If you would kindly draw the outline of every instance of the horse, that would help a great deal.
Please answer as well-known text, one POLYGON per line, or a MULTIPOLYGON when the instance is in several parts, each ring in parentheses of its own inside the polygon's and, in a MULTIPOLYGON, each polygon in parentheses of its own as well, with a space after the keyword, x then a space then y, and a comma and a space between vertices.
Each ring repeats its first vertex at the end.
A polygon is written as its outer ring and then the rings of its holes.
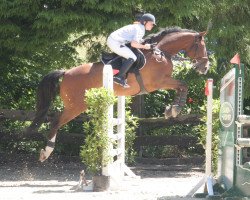
MULTIPOLYGON (((146 63, 140 71, 141 78, 145 90, 149 93, 159 89, 172 90, 176 90, 176 95, 172 105, 165 108, 165 118, 172 117, 176 117, 180 112, 186 101, 188 89, 187 84, 180 80, 177 80, 171 77, 173 70, 173 64, 170 58, 182 50, 186 52, 186 54, 194 63, 193 68, 200 74, 206 74, 209 68, 209 62, 204 39, 206 32, 198 32, 191 30, 174 27, 175 28, 167 28, 155 34, 149 36, 145 38, 145 43, 157 43, 155 48, 159 54, 151 50, 142 50, 146 60, 146 63)), ((54 150, 58 129, 88 109, 84 98, 87 89, 103 87, 103 69, 104 65, 102 62, 88 63, 77 66, 67 70, 57 70, 49 73, 40 81, 37 92, 36 113, 34 120, 28 128, 28 132, 36 130, 40 127, 44 120, 51 104, 56 96, 59 94, 63 103, 64 108, 62 112, 52 120, 47 143, 46 148, 41 150, 39 160, 42 162, 46 160, 54 150)), ((128 73, 127 80, 131 88, 124 88, 120 85, 114 84, 114 94, 117 96, 134 96, 140 94, 141 88, 134 73, 128 73)))

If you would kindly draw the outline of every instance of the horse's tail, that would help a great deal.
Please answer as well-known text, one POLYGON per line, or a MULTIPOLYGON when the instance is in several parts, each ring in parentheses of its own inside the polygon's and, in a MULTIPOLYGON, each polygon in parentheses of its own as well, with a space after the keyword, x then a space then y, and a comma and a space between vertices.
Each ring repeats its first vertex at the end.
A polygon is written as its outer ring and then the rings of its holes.
POLYGON ((44 121, 44 120, 49 109, 51 103, 55 98, 59 91, 59 79, 64 75, 65 71, 63 70, 58 70, 52 72, 48 74, 43 78, 39 84, 37 92, 37 97, 36 112, 35 117, 32 123, 28 129, 27 132, 29 131, 33 131, 38 129, 44 121))

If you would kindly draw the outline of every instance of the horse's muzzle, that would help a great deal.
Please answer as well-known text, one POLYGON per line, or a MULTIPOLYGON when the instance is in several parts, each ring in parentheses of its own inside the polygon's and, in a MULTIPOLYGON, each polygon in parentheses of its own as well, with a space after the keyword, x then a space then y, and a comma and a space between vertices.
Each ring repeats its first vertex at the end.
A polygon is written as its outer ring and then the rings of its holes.
POLYGON ((203 74, 205 75, 209 69, 210 68, 209 61, 207 57, 203 57, 203 58, 197 60, 193 60, 193 67, 199 74, 203 74))

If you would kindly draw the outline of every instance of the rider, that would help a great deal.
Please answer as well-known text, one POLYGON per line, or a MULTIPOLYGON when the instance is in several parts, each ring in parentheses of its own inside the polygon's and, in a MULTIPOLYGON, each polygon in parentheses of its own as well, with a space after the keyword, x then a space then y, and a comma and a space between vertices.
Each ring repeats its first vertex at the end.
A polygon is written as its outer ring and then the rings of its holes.
POLYGON ((126 82, 125 78, 126 74, 137 58, 136 55, 124 44, 130 43, 132 48, 143 49, 150 49, 152 45, 148 44, 141 44, 143 36, 145 35, 145 30, 149 31, 152 30, 153 26, 157 24, 155 22, 155 18, 152 14, 148 13, 145 13, 147 14, 142 15, 138 23, 136 23, 129 25, 123 27, 111 33, 108 38, 107 43, 108 47, 115 53, 127 59, 123 62, 123 63, 118 74, 114 76, 114 83, 119 84, 125 88, 129 88, 130 87, 126 82))

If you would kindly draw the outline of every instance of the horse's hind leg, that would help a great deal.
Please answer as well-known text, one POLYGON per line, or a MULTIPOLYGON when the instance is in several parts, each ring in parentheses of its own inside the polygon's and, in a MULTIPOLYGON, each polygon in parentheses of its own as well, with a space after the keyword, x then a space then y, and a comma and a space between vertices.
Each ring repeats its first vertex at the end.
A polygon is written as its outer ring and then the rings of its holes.
POLYGON ((57 117, 54 120, 51 124, 51 128, 48 137, 47 145, 44 150, 43 148, 42 151, 41 149, 39 161, 43 162, 44 161, 48 158, 53 151, 55 147, 55 143, 58 129, 79 115, 85 110, 85 106, 84 106, 80 108, 79 107, 75 108, 69 107, 65 107, 64 111, 57 117))

